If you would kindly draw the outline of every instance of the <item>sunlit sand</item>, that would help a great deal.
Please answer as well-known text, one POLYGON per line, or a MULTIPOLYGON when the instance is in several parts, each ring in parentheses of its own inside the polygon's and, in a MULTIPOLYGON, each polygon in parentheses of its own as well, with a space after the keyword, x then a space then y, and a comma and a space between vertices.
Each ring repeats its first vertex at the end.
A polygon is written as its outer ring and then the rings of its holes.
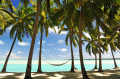
MULTIPOLYGON (((48 73, 44 72, 46 73, 32 73, 32 78, 35 79, 82 79, 82 77, 81 72, 77 72, 73 73, 69 72, 54 72, 48 73)), ((101 73, 96 71, 88 71, 88 76, 92 79, 120 79, 120 70, 118 69, 113 69, 111 70, 105 70, 105 71, 101 73)), ((0 79, 24 79, 24 77, 25 73, 15 73, 9 72, 11 73, 0 73, 0 79)))

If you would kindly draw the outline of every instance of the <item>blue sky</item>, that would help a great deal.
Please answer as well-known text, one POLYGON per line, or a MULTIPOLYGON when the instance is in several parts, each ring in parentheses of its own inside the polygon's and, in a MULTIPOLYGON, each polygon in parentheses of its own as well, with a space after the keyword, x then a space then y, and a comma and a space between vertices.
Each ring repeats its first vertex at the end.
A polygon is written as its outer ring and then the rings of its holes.
MULTIPOLYGON (((64 42, 65 36, 67 32, 62 32, 62 34, 60 35, 56 34, 52 29, 48 29, 50 30, 49 32, 49 36, 46 38, 44 34, 43 39, 43 48, 42 48, 44 60, 45 58, 54 59, 54 57, 60 59, 57 57, 59 57, 62 58, 60 57, 67 59, 65 58, 69 56, 70 58, 70 53, 67 52, 71 52, 69 50, 70 47, 65 45, 65 40, 64 42)), ((28 56, 30 46, 31 38, 32 37, 24 37, 22 42, 21 42, 17 40, 13 50, 12 52, 13 54, 13 58, 27 58, 28 56)), ((0 37, 0 49, 1 53, 0 51, 1 58, 2 56, 4 57, 6 56, 9 50, 12 43, 13 39, 10 39, 9 34, 10 28, 8 28, 5 33, 1 36, 0 37)), ((37 59, 38 57, 40 41, 40 32, 37 36, 35 47, 34 52, 34 59, 37 59)), ((75 51, 77 51, 76 49, 78 48, 76 48, 75 51)))
MULTIPOLYGON (((66 59, 70 58, 71 54, 70 56, 70 46, 66 46, 65 44, 65 40, 64 42, 67 32, 62 32, 62 34, 60 35, 56 33, 51 29, 49 29, 49 35, 46 39, 45 34, 43 37, 43 42, 42 55, 42 59, 48 60, 49 59, 66 59)), ((29 52, 31 40, 31 37, 24 37, 22 42, 21 42, 17 40, 15 44, 14 48, 12 52, 12 54, 10 58, 13 59, 27 59, 29 52)), ((10 28, 8 28, 5 33, 1 36, 0 37, 0 58, 3 59, 3 58, 5 59, 8 53, 8 52, 10 49, 13 39, 10 39, 9 34, 10 28)), ((33 59, 38 59, 39 52, 39 48, 40 44, 39 45, 40 37, 40 32, 37 36, 35 46, 33 59)), ((89 56, 88 52, 87 54, 85 50, 85 45, 83 45, 83 50, 84 58, 94 58, 94 56, 89 56)), ((74 48, 74 52, 75 58, 79 59, 77 58, 79 58, 79 52, 78 48, 74 48)), ((106 58, 110 58, 111 56, 111 54, 109 53, 106 54, 102 57, 106 58)), ((118 57, 120 56, 116 53, 115 56, 118 57)), ((58 31, 57 27, 56 30, 58 31)), ((88 35, 87 33, 86 35, 88 35)))
MULTIPOLYGON (((60 35, 56 34, 52 29, 49 29, 49 35, 47 39, 44 34, 43 38, 43 42, 42 55, 42 59, 66 59, 70 58, 71 54, 70 56, 70 46, 66 46, 65 44, 65 40, 64 42, 67 32, 62 32, 62 34, 60 35)), ((21 42, 17 40, 16 42, 10 58, 13 59, 27 59, 29 52, 31 40, 31 37, 24 37, 22 42, 21 42)), ((10 28, 8 28, 5 33, 1 36, 0 37, 0 59, 4 59, 3 58, 5 59, 8 53, 8 52, 10 49, 13 39, 10 39, 9 34, 10 28)), ((33 59, 38 59, 39 50, 40 32, 37 36, 35 46, 33 59)), ((85 47, 85 45, 83 45, 83 52, 84 58, 92 58, 95 56, 89 56, 87 52, 86 54, 85 47)), ((74 52, 75 58, 77 58, 78 60, 79 56, 79 52, 78 48, 74 48, 74 52)), ((111 56, 110 51, 109 49, 109 53, 106 54, 102 57, 106 58, 110 58, 111 56)), ((18 4, 19 0, 13 0, 14 1, 13 3, 16 7, 18 4)), ((119 58, 119 54, 117 53, 115 53, 115 56, 119 58)), ((58 28, 55 29, 58 31, 58 28)), ((85 35, 89 36, 88 34, 85 35)))

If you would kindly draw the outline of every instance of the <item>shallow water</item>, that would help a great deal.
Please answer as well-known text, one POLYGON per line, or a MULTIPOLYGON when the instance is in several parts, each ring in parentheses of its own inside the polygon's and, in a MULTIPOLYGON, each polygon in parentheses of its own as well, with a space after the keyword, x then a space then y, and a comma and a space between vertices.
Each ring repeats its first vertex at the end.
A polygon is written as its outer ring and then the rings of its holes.
MULTIPOLYGON (((17 60, 13 60, 8 62, 10 63, 7 65, 7 72, 25 72, 26 70, 26 65, 27 67, 26 62, 23 62, 23 65, 22 62, 22 61, 17 60), (21 63, 19 63, 20 61, 21 63)), ((45 72, 53 72, 66 71, 70 71, 71 67, 71 64, 70 63, 60 66, 53 66, 49 64, 44 63, 43 65, 42 63, 42 71, 45 72)), ((102 66, 104 70, 106 69, 110 69, 114 68, 113 60, 104 60, 102 61, 103 65, 102 66)), ((85 61, 85 66, 86 70, 92 70, 94 67, 94 60, 85 60, 84 63, 85 61)), ((34 62, 33 60, 32 68, 32 72, 36 72, 37 70, 37 65, 38 67, 36 59, 34 62)), ((78 60, 75 60, 75 67, 79 70, 81 70, 80 65, 78 60)), ((3 66, 3 63, 1 63, 0 66, 0 72, 3 66)), ((119 64, 120 60, 117 60, 118 66, 120 66, 120 62, 119 64)), ((54 60, 51 60, 52 63, 54 60)), ((58 62, 63 62, 64 61, 60 61, 58 62)), ((57 63, 58 61, 55 62, 57 63)))

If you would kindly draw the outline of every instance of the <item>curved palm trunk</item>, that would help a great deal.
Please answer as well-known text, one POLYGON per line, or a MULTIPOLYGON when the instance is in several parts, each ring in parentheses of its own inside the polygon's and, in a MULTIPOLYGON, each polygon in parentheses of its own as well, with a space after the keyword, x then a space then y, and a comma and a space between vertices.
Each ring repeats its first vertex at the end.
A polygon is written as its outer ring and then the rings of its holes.
POLYGON ((33 31, 32 40, 30 49, 29 54, 27 65, 26 73, 25 74, 25 78, 23 79, 32 79, 31 76, 31 68, 32 60, 33 52, 35 41, 36 36, 37 32, 37 30, 38 26, 37 28, 39 20, 40 9, 40 5, 42 0, 37 0, 37 9, 36 18, 33 31))
POLYGON ((41 64, 42 60, 41 62, 42 52, 42 45, 43 33, 42 29, 41 28, 41 32, 40 43, 40 48, 39 55, 39 59, 38 63, 39 63, 37 72, 41 73, 42 71, 41 64))
POLYGON ((7 57, 5 61, 5 63, 3 67, 2 72, 6 72, 7 64, 10 56, 12 52, 13 48, 15 44, 15 42, 17 38, 17 33, 16 33, 11 47, 7 57))
POLYGON ((99 70, 97 71, 102 72, 103 72, 102 67, 102 62, 101 57, 102 59, 101 53, 99 53, 99 70))
POLYGON ((94 69, 97 69, 97 55, 95 53, 95 65, 94 69))
POLYGON ((75 71, 74 68, 75 70, 74 65, 74 57, 73 53, 72 40, 70 36, 70 41, 71 53, 71 59, 72 61, 71 72, 75 72, 75 71))
MULTIPOLYGON (((83 79, 89 79, 85 68, 83 59, 82 46, 82 42, 81 38, 82 40, 82 36, 83 22, 83 17, 82 19, 83 16, 82 11, 80 11, 80 19, 79 32, 79 50, 80 60, 81 68, 83 79)), ((80 1, 81 5, 80 8, 81 6, 81 10, 82 10, 82 0, 80 1)))
POLYGON ((84 64, 82 51, 82 42, 80 38, 79 41, 80 39, 79 45, 79 49, 80 61, 82 73, 83 79, 89 79, 87 75, 87 74, 84 64))
POLYGON ((117 66, 115 58, 112 50, 111 51, 114 63, 114 68, 115 68, 119 67, 117 66))
POLYGON ((79 41, 79 48, 80 60, 81 67, 83 79, 89 79, 87 75, 87 73, 85 69, 83 58, 82 49, 82 42, 79 36, 80 43, 79 41))

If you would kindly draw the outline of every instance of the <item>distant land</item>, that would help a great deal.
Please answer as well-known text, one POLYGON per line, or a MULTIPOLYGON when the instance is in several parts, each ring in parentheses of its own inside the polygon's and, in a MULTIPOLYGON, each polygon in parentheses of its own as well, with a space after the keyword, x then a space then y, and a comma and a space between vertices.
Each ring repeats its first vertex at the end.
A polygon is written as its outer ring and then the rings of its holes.
MULTIPOLYGON (((112 58, 104 58, 101 60, 112 60, 112 58)), ((88 59, 83 59, 86 60, 96 60, 94 58, 90 58, 88 59)), ((116 60, 120 60, 120 58, 115 58, 116 60)), ((63 59, 66 60, 72 60, 70 59, 63 59)), ((76 60, 81 60, 79 59, 73 59, 76 60)), ((98 58, 97 60, 99 60, 98 58)))

